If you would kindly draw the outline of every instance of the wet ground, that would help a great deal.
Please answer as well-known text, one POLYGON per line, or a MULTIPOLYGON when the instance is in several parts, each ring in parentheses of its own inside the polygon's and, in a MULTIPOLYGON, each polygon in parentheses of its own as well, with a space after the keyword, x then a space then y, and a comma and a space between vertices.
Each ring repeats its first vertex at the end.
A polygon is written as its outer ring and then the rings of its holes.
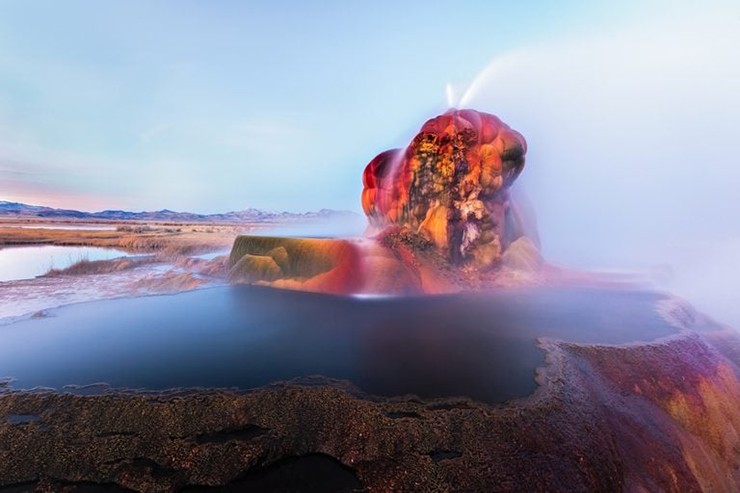
POLYGON ((111 260, 75 264, 69 269, 91 270, 91 273, 80 274, 59 272, 30 279, 0 282, 0 327, 22 319, 44 317, 48 310, 58 306, 104 299, 182 292, 206 286, 223 285, 225 281, 221 263, 224 257, 208 259, 186 257, 180 260, 161 261, 152 256, 140 255, 111 260))

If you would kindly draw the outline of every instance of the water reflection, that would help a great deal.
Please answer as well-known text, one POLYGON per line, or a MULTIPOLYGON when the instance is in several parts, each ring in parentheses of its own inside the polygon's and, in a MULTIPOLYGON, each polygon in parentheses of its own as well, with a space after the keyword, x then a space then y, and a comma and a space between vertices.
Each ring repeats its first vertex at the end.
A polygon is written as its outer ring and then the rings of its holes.
POLYGON ((105 260, 129 255, 125 252, 120 250, 91 247, 45 245, 43 246, 29 246, 0 248, 0 281, 7 281, 33 278, 46 273, 51 269, 63 269, 82 260, 105 260))

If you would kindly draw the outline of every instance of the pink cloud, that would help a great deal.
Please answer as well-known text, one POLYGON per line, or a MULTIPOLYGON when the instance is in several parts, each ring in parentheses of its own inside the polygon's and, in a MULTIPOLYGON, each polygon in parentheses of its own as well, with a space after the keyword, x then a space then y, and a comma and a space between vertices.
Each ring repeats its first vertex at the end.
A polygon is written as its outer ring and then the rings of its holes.
POLYGON ((92 194, 88 193, 82 194, 68 191, 56 186, 45 183, 20 179, 16 177, 9 177, 0 175, 0 200, 25 203, 32 205, 40 205, 61 208, 67 208, 88 211, 96 211, 108 208, 114 208, 116 203, 120 207, 120 198, 107 195, 92 194))

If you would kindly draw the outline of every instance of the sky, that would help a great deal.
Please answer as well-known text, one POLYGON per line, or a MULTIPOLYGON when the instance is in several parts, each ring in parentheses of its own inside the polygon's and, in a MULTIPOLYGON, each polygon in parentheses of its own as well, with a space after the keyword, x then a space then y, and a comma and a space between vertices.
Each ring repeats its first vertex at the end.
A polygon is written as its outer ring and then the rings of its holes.
POLYGON ((554 2, 451 1, 367 2, 325 1, 318 3, 292 1, 113 1, 0 0, 0 200, 83 209, 168 209, 215 213, 252 207, 280 210, 348 209, 359 211, 360 177, 364 165, 379 151, 404 145, 426 119, 446 109, 445 88, 448 82, 467 84, 494 58, 511 51, 580 35, 661 11, 662 6, 610 6, 613 2, 574 1, 554 2))

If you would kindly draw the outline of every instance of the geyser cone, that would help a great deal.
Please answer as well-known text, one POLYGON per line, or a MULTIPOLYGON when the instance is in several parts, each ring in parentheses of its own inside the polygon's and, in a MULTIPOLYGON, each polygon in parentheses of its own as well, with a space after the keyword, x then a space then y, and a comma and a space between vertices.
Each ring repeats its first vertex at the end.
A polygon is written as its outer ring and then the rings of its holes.
POLYGON ((517 221, 511 219, 508 189, 525 166, 526 140, 495 116, 473 110, 452 110, 427 121, 406 148, 386 151, 380 154, 367 165, 364 172, 362 202, 364 211, 373 225, 380 228, 394 224, 409 229, 435 245, 451 263, 485 269, 495 265, 508 245, 522 235, 517 221))
POLYGON ((362 204, 370 223, 380 234, 372 240, 311 239, 240 237, 235 241, 230 263, 232 281, 338 294, 399 294, 440 293, 525 281, 540 270, 543 262, 537 247, 536 233, 518 208, 512 205, 508 189, 523 169, 526 150, 525 139, 493 115, 470 110, 452 110, 428 121, 405 149, 388 150, 375 157, 364 169, 362 204))

